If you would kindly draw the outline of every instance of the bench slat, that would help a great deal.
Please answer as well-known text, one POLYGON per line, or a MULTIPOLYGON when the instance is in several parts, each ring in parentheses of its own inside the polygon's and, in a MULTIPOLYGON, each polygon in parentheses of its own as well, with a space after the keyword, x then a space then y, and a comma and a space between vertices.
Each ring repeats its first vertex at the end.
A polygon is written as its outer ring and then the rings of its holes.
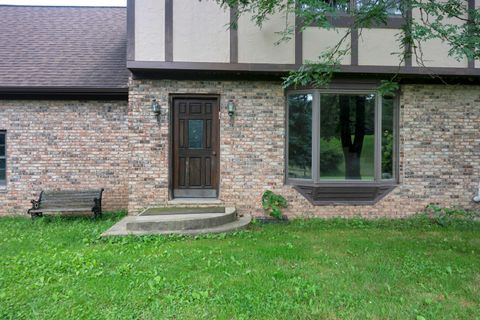
POLYGON ((75 198, 98 198, 100 197, 100 193, 94 193, 90 194, 79 194, 61 195, 42 195, 42 200, 53 199, 75 198))
POLYGON ((41 204, 45 204, 49 203, 54 204, 62 203, 67 204, 72 203, 84 203, 88 204, 90 203, 94 203, 94 199, 92 198, 88 199, 76 199, 54 200, 53 199, 51 200, 41 201, 41 204))
POLYGON ((93 209, 91 207, 89 208, 82 208, 78 207, 80 208, 61 208, 43 209, 32 210, 29 212, 34 213, 55 212, 89 212, 93 209))
POLYGON ((76 194, 57 194, 59 195, 53 194, 44 194, 43 193, 42 198, 55 198, 62 197, 60 198, 67 197, 85 197, 96 196, 100 196, 100 193, 78 193, 76 194))
POLYGON ((67 207, 72 208, 81 208, 86 207, 93 208, 95 204, 91 203, 79 203, 73 204, 59 203, 57 204, 53 204, 41 205, 40 204, 39 209, 59 208, 63 208, 67 207))

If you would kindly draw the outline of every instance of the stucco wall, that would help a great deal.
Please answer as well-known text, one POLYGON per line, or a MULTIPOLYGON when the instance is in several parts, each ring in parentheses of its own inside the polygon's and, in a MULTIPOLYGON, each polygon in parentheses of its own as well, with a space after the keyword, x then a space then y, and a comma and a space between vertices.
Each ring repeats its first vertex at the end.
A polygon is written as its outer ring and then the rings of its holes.
POLYGON ((241 63, 266 63, 289 64, 295 63, 295 42, 293 38, 287 41, 279 41, 283 37, 280 33, 285 31, 286 28, 292 28, 295 20, 291 15, 287 17, 285 13, 278 13, 272 16, 267 20, 263 22, 260 28, 252 19, 252 14, 246 13, 240 16, 238 23, 238 61, 241 63))
MULTIPOLYGON (((315 27, 308 27, 303 32, 303 40, 302 44, 303 48, 303 60, 305 64, 308 61, 320 61, 319 56, 326 50, 333 49, 346 34, 350 30, 346 28, 333 29, 329 30, 315 27)), ((342 56, 341 64, 346 65, 351 65, 351 56, 350 52, 342 56)), ((349 34, 344 41, 340 49, 345 50, 350 48, 351 37, 349 34)))
POLYGON ((282 194, 288 198, 290 206, 286 213, 297 216, 385 216, 398 217, 414 213, 423 209, 429 202, 438 202, 446 206, 473 207, 471 200, 480 178, 480 87, 457 87, 410 85, 402 87, 401 103, 400 156, 400 186, 376 205, 356 206, 313 206, 292 188, 284 185, 284 147, 285 127, 284 92, 279 82, 196 81, 136 80, 131 82, 129 114, 129 145, 132 153, 129 176, 129 214, 137 214, 143 207, 165 205, 168 200, 169 118, 168 95, 174 93, 207 94, 219 94, 221 98, 220 124, 220 135, 221 147, 220 198, 227 205, 236 205, 241 212, 260 214, 260 197, 264 190, 271 189, 282 194), (162 106, 162 115, 158 122, 149 109, 152 97, 158 98, 162 106), (232 123, 225 111, 225 103, 232 98, 238 107, 235 119, 232 123))
POLYGON ((37 198, 40 190, 64 189, 68 190, 98 188, 105 188, 103 210, 115 210, 127 207, 127 185, 126 180, 129 154, 128 150, 127 101, 70 101, 48 100, 0 100, 0 130, 7 130, 7 187, 0 189, 0 214, 23 214, 31 207, 30 200, 37 198))
MULTIPOLYGON (((449 44, 440 39, 436 38, 421 42, 419 48, 413 50, 413 66, 422 66, 422 62, 426 67, 441 67, 464 68, 468 67, 468 60, 465 58, 458 60, 453 57, 449 56, 449 52, 450 48, 449 44)), ((412 18, 421 24, 427 21, 433 22, 433 19, 423 11, 422 13, 417 7, 412 10, 412 18)), ((446 23, 454 25, 464 25, 465 20, 454 18, 444 17, 443 23, 446 23)), ((446 2, 449 0, 437 0, 437 2, 446 2)), ((463 5, 467 5, 467 1, 465 1, 463 5)))
POLYGON ((400 47, 399 36, 402 31, 398 29, 362 29, 359 33, 359 44, 358 61, 359 65, 367 65, 396 66, 400 65, 402 49, 400 47))
POLYGON ((181 0, 174 0, 173 5, 173 61, 200 62, 223 62, 225 63, 230 61, 230 35, 228 28, 230 21, 230 10, 220 7, 216 1, 212 0, 201 1, 181 0))
POLYGON ((139 61, 165 61, 165 0, 139 0, 135 2, 135 59, 139 61))

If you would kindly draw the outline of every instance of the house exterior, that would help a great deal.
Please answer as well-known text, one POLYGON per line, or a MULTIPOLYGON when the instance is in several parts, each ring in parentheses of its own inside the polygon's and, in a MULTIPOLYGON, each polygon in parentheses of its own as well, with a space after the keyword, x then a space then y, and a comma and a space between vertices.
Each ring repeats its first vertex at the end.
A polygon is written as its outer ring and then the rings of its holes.
MULTIPOLYGON (((338 41, 350 24, 348 14, 335 19, 336 30, 326 30, 311 26, 288 41, 275 45, 279 32, 288 22, 295 26, 295 17, 273 16, 260 30, 247 15, 240 17, 237 29, 227 28, 235 13, 219 7, 215 1, 167 0, 129 0, 127 8, 20 7, 0 6, 0 46, 0 214, 24 213, 41 189, 65 189, 104 188, 104 210, 128 209, 130 215, 140 214, 145 208, 171 206, 172 200, 187 198, 201 205, 211 200, 238 208, 239 213, 262 214, 260 199, 266 189, 284 196, 290 204, 285 213, 291 216, 334 216, 399 217, 416 213, 430 203, 471 208, 480 180, 480 61, 457 61, 448 57, 448 47, 440 41, 425 42, 423 51, 429 67, 418 66, 415 58, 400 61, 395 37, 404 22, 394 9, 386 24, 350 33, 351 48, 330 85, 324 88, 284 89, 281 78, 338 41), (396 96, 381 96, 377 90, 380 81, 399 73, 401 88, 396 96), (452 84, 446 85, 428 76, 433 72, 452 84)), ((470 7, 480 7, 479 0, 467 2, 470 7)))

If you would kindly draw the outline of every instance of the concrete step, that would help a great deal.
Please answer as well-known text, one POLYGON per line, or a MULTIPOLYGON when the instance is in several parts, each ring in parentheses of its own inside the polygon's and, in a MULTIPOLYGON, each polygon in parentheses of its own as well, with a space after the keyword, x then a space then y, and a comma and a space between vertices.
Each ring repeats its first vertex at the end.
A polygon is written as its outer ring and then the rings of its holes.
POLYGON ((235 231, 246 226, 252 221, 250 215, 237 218, 236 208, 225 208, 224 212, 218 213, 182 213, 153 215, 133 216, 127 216, 101 235, 104 236, 127 235, 170 234, 184 234, 189 235, 235 231))
POLYGON ((141 216, 160 215, 167 215, 188 214, 194 214, 217 213, 225 213, 225 207, 221 206, 196 207, 184 207, 178 206, 180 207, 171 207, 153 208, 149 208, 144 211, 140 214, 141 216))
POLYGON ((167 214, 157 215, 139 216, 133 221, 127 223, 126 228, 130 231, 157 231, 180 230, 186 230, 210 228, 232 222, 236 220, 236 210, 226 210, 222 213, 207 213, 167 214))

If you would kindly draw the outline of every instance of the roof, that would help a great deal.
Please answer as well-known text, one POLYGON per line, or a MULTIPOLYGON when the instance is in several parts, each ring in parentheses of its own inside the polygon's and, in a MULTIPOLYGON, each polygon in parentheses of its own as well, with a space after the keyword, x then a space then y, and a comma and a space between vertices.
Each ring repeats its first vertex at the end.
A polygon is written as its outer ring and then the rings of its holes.
POLYGON ((95 90, 106 89, 122 89, 127 88, 129 75, 126 65, 126 8, 112 7, 57 7, 35 6, 0 6, 0 88, 12 88, 17 91, 23 88, 48 88, 52 90, 59 88, 91 88, 95 90))

